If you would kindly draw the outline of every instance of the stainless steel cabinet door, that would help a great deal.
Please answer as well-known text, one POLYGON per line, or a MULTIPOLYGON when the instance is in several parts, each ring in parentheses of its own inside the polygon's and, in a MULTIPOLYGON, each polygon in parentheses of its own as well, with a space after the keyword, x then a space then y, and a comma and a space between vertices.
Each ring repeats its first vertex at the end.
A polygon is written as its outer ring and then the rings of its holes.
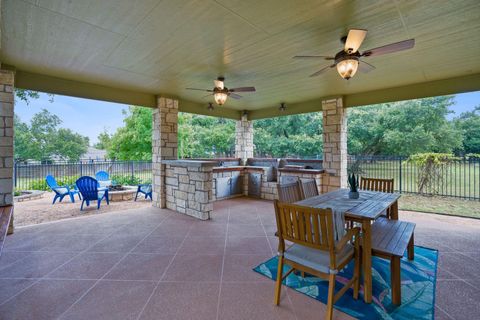
POLYGON ((260 197, 261 195, 261 188, 262 174, 260 173, 249 173, 248 184, 248 195, 254 197, 260 197))
POLYGON ((231 194, 231 195, 235 195, 242 194, 243 192, 243 185, 242 180, 243 182, 243 177, 239 175, 235 176, 234 175, 231 179, 230 184, 231 190, 230 188, 231 194))
POLYGON ((230 194, 230 177, 221 177, 216 179, 216 196, 217 198, 221 198, 228 197, 230 194))

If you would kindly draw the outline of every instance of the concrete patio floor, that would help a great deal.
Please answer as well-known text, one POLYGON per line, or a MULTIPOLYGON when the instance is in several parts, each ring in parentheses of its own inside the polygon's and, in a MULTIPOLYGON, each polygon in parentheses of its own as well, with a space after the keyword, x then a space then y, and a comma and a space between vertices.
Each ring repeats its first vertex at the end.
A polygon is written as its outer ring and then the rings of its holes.
MULTIPOLYGON (((324 304, 284 288, 280 307, 273 306, 274 283, 250 270, 276 253, 275 222, 272 202, 244 198, 215 202, 213 221, 204 222, 166 210, 147 208, 105 213, 17 229, 14 235, 8 237, 0 261, 0 319, 180 319, 322 319, 325 311, 324 304)), ((419 213, 401 212, 400 218, 417 223, 416 244, 440 249, 436 300, 436 319, 480 319, 480 275, 478 268, 480 261, 480 221, 476 220, 419 213)), ((335 310, 335 320, 352 318, 335 310)))

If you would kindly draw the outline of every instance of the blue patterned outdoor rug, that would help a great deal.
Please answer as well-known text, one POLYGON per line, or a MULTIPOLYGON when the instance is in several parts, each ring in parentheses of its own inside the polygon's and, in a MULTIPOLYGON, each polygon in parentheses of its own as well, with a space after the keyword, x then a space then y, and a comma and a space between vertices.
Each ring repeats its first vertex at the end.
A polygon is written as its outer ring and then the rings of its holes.
MULTIPOLYGON (((401 261, 401 277, 402 303, 399 307, 391 304, 390 275, 390 262, 373 256, 372 264, 373 288, 373 301, 370 305, 363 302, 363 286, 361 286, 358 300, 353 300, 353 289, 349 289, 337 302, 334 307, 341 311, 359 319, 434 319, 434 313, 438 250, 415 246, 415 254, 414 261, 409 261, 405 256, 401 261)), ((311 276, 302 277, 292 273, 284 280, 284 284, 293 289, 326 304, 327 298, 328 281, 311 276)), ((278 259, 274 257, 253 269, 253 270, 273 280, 276 279, 278 259)), ((336 292, 352 277, 353 269, 353 261, 341 272, 337 276, 336 292)), ((285 266, 284 272, 288 271, 289 267, 285 266)), ((272 297, 274 292, 272 286, 272 297)))

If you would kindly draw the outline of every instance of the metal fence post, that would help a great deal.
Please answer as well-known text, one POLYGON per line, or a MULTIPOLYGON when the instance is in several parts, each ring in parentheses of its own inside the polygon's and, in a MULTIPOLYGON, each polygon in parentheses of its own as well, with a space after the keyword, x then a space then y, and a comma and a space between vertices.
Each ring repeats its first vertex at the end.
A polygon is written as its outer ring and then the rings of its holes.
POLYGON ((400 156, 399 161, 399 192, 402 193, 402 159, 400 156))
POLYGON ((14 163, 14 186, 16 190, 17 186, 17 169, 18 171, 17 166, 18 164, 16 160, 14 163))
POLYGON ((131 167, 131 180, 133 183, 134 179, 134 161, 132 160, 130 161, 131 167))

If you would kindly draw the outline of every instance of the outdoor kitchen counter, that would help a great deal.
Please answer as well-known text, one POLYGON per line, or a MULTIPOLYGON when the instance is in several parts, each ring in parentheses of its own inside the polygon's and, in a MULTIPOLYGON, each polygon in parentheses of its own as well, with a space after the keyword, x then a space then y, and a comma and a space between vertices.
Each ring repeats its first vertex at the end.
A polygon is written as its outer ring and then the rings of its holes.
POLYGON ((165 204, 167 208, 172 210, 195 217, 202 220, 209 220, 213 207, 213 167, 218 165, 219 161, 203 160, 162 160, 161 162, 165 167, 165 175, 164 179, 165 191, 165 204))
POLYGON ((217 172, 234 171, 241 171, 247 169, 251 170, 262 171, 268 169, 268 167, 256 166, 223 166, 221 167, 215 167, 213 168, 213 172, 217 172))
POLYGON ((210 160, 162 160, 161 163, 164 164, 173 166, 186 167, 202 167, 206 166, 213 167, 218 165, 220 161, 210 160))

